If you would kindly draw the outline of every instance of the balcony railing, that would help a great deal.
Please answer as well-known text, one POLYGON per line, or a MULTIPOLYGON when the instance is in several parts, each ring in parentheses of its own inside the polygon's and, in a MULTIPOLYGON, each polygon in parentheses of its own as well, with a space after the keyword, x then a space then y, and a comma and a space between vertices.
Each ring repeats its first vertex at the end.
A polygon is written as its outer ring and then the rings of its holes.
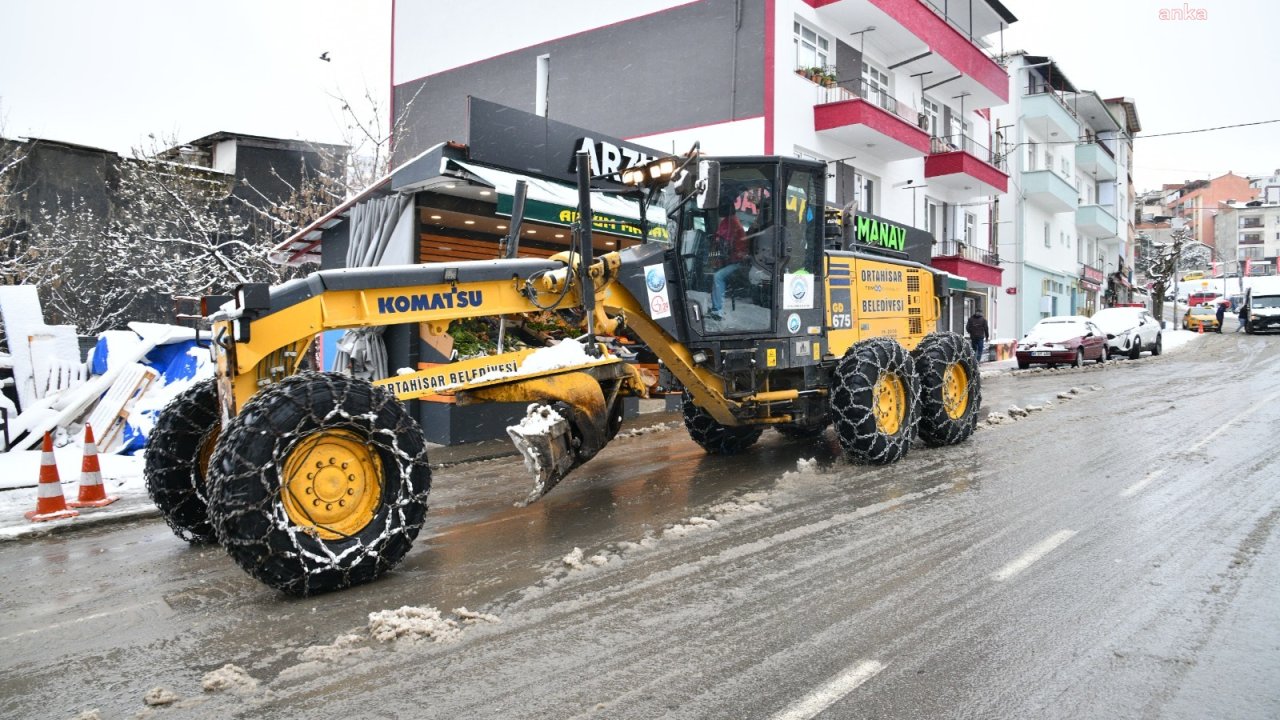
POLYGON ((1240 228, 1253 228, 1258 229, 1263 228, 1264 225, 1262 217, 1245 217, 1240 219, 1240 228))
POLYGON ((899 100, 880 88, 870 86, 864 79, 838 81, 834 87, 818 86, 819 94, 819 104, 839 102, 857 99, 863 99, 915 126, 919 125, 919 116, 915 109, 899 100))
POLYGON ((931 153, 935 154, 948 152, 963 151, 1004 172, 1004 157, 991 151, 985 146, 977 142, 970 137, 958 134, 931 138, 931 153))
POLYGON ((1026 96, 1033 96, 1046 95, 1050 97, 1073 118, 1078 118, 1077 114, 1073 108, 1069 105, 1059 92, 1046 83, 1035 82, 1033 77, 1033 81, 1026 92, 1026 96))
POLYGON ((1248 234, 1243 234, 1239 236, 1239 245, 1260 245, 1264 244, 1264 240, 1262 234, 1258 233, 1252 233, 1248 234))
POLYGON ((955 239, 936 242, 933 257, 960 257, 970 261, 998 267, 1000 263, 999 255, 989 251, 955 239))

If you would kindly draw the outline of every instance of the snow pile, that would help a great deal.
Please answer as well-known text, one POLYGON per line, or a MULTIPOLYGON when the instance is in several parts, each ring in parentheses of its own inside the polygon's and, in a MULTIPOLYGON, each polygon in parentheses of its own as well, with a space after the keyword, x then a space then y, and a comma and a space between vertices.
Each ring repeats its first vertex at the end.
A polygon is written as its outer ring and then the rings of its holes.
POLYGON ((246 670, 234 664, 226 664, 221 668, 211 671, 203 676, 201 685, 205 692, 214 692, 227 690, 238 693, 254 691, 258 686, 258 681, 248 674, 246 670))
POLYGON ((540 348, 526 358, 520 367, 520 374, 548 371, 596 362, 598 359, 588 355, 584 344, 572 339, 566 339, 554 345, 544 348, 540 348))
POLYGON ((173 704, 179 700, 179 696, 175 693, 163 687, 157 687, 148 691, 143 698, 143 702, 148 706, 161 706, 173 704))
POLYGON ((721 523, 715 519, 695 516, 687 519, 684 523, 675 524, 665 529, 663 533, 663 538, 682 538, 696 532, 713 529, 721 523))
POLYGON ((403 606, 396 610, 377 611, 369 614, 368 631, 374 640, 384 643, 402 640, 416 641, 423 639, 430 639, 435 642, 455 641, 460 639, 465 626, 483 622, 491 623, 501 622, 496 616, 470 611, 463 607, 454 611, 460 620, 444 618, 438 609, 429 607, 403 606))
POLYGON ((581 548, 575 547, 571 552, 562 558, 562 564, 572 570, 583 570, 591 566, 598 567, 609 563, 615 556, 605 552, 596 553, 589 558, 584 559, 585 554, 581 548))
POLYGON ((336 638, 330 645, 312 646, 305 649, 299 654, 299 658, 305 662, 332 662, 349 657, 368 654, 372 650, 364 644, 367 637, 354 633, 347 633, 336 638))

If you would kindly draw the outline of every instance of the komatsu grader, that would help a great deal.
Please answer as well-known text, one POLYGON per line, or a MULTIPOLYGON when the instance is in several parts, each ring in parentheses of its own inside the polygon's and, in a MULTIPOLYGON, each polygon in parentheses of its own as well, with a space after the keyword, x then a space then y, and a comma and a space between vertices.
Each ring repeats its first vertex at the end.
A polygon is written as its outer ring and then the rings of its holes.
MULTIPOLYGON (((276 589, 305 596, 376 579, 404 557, 424 522, 431 482, 423 432, 401 401, 443 394, 460 403, 527 402, 528 416, 508 431, 535 477, 527 502, 536 500, 607 444, 621 428, 623 397, 647 395, 652 381, 600 339, 624 334, 645 344, 683 389, 683 418, 690 437, 710 454, 733 455, 746 451, 769 427, 789 438, 813 438, 831 426, 850 462, 881 465, 898 461, 916 440, 932 445, 958 444, 972 434, 981 397, 977 361, 968 342, 954 333, 938 332, 940 277, 901 253, 851 242, 852 232, 832 233, 824 207, 825 166, 800 159, 776 157, 704 158, 691 153, 629 171, 623 179, 639 186, 642 214, 665 217, 643 244, 593 257, 590 222, 575 226, 574 250, 548 259, 504 259, 321 271, 277 286, 245 285, 208 317, 217 376, 179 395, 162 413, 149 440, 145 472, 148 490, 176 534, 192 543, 219 542, 245 571, 276 589), (580 319, 583 334, 555 345, 448 363, 374 382, 304 369, 306 351, 322 330, 423 322, 432 333, 444 334, 452 321, 479 316, 509 316, 551 309, 580 319)), ((579 218, 592 218, 587 157, 579 154, 579 218)), ((879 235, 886 246, 900 240, 887 225, 879 235)))

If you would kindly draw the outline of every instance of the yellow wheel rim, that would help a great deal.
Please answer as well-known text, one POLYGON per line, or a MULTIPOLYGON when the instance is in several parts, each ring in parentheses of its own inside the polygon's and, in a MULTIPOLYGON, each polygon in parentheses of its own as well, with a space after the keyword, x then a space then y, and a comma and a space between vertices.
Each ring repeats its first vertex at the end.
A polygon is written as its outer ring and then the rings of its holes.
POLYGON ((214 426, 202 439, 197 451, 197 467, 201 478, 207 479, 210 462, 220 434, 220 423, 214 426))
POLYGON ((873 411, 875 415, 878 430, 883 434, 892 435, 897 434, 902 425, 906 408, 906 393, 902 379, 895 373, 886 373, 879 378, 873 389, 873 411))
POLYGON ((947 366, 943 374, 941 391, 943 407, 947 415, 953 420, 957 420, 963 417, 967 411, 969 379, 965 367, 959 363, 952 363, 947 366))
POLYGON ((382 501, 382 469, 379 455, 352 431, 331 429, 314 433, 295 445, 289 452, 282 467, 281 485, 282 503, 291 522, 323 539, 334 540, 354 535, 370 523, 382 501))

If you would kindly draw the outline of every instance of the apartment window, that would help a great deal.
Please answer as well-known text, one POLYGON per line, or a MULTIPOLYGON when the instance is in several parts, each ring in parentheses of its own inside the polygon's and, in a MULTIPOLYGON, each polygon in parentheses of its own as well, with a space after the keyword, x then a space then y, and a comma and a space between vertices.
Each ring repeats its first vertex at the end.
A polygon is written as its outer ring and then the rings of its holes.
POLYGON ((826 67, 829 63, 829 40, 816 31, 797 21, 793 24, 797 67, 826 67))
POLYGON ((1259 245, 1263 243, 1263 238, 1261 233, 1242 233, 1240 237, 1240 244, 1259 245))
POLYGON ((896 112, 896 108, 892 107, 892 98, 889 78, 886 72, 868 63, 864 56, 862 67, 862 77, 866 91, 866 98, 877 103, 880 107, 896 112))
POLYGON ((922 128, 932 137, 941 137, 941 111, 938 103, 926 97, 922 96, 922 105, 925 118, 925 127, 922 128))
POLYGON ((1050 223, 1046 222, 1044 224, 1044 247, 1051 248, 1051 230, 1050 223))
POLYGON ((1064 178, 1069 178, 1071 175, 1071 169, 1070 162, 1067 157, 1064 156, 1061 160, 1061 164, 1062 174, 1064 178))
POLYGON ((855 170, 855 183, 856 201, 858 209, 863 212, 871 213, 875 213, 875 198, 877 183, 876 178, 864 174, 855 170))
POLYGON ((961 120, 960 127, 961 137, 958 143, 965 152, 973 153, 972 124, 961 120))
POLYGON ((926 232, 933 236, 936 241, 940 242, 945 240, 944 233, 944 214, 943 205, 938 201, 932 198, 925 197, 925 211, 924 215, 926 232))
POLYGON ((975 244, 976 238, 976 229, 977 221, 975 213, 966 212, 964 215, 964 242, 970 245, 975 244))
POLYGON ((549 81, 550 75, 550 54, 545 54, 537 57, 536 62, 535 101, 535 115, 545 117, 548 113, 549 81))
POLYGON ((1044 152, 1044 159, 1045 169, 1050 170, 1054 169, 1053 155, 1050 148, 1046 148, 1044 152))
POLYGON ((1259 246, 1254 246, 1250 247, 1242 247, 1238 249, 1238 259, 1242 260, 1247 259, 1253 260, 1262 259, 1264 247, 1259 246))

